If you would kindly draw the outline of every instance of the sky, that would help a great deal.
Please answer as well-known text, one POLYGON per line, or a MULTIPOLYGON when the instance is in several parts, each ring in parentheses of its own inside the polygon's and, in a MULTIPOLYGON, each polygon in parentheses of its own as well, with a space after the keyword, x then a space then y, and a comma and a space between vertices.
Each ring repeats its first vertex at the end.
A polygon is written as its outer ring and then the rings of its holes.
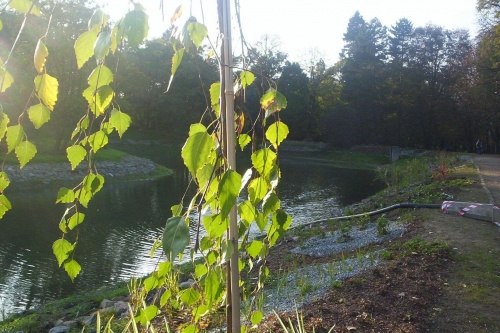
MULTIPOLYGON (((367 22, 376 17, 388 28, 402 18, 406 18, 413 22, 415 27, 430 23, 450 29, 467 29, 474 38, 478 32, 476 0, 377 0, 308 0, 304 1, 292 0, 239 0, 241 9, 241 21, 245 38, 249 44, 256 44, 263 35, 278 36, 280 43, 279 49, 288 54, 288 60, 303 63, 313 55, 324 59, 328 65, 333 65, 338 59, 343 47, 343 34, 346 32, 348 21, 358 10, 367 22)), ((199 22, 203 21, 200 9, 200 2, 203 6, 204 22, 213 37, 217 27, 216 0, 163 0, 164 12, 164 21, 159 7, 161 0, 136 0, 144 6, 150 18, 150 38, 159 37, 170 25, 169 21, 179 4, 183 3, 183 16, 186 20, 191 12, 199 22)), ((115 20, 123 16, 128 8, 126 0, 98 0, 97 2, 105 6, 105 11, 115 20)), ((236 21, 233 19, 233 29, 236 34, 236 21)), ((239 47, 236 40, 234 48, 239 47)), ((231 0, 231 7, 235 2, 231 0)))

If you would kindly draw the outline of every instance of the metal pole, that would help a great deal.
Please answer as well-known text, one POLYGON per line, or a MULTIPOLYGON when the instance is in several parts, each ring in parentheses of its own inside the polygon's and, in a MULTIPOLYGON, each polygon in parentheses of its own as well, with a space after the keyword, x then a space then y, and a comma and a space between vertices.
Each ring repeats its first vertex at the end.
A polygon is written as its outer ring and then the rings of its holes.
MULTIPOLYGON (((223 11, 222 16, 223 24, 223 54, 222 58, 224 71, 225 101, 226 106, 225 110, 220 110, 225 113, 225 122, 226 136, 224 139, 224 143, 227 148, 227 158, 229 169, 236 170, 235 143, 234 108, 233 72, 232 67, 233 66, 231 36, 231 27, 230 0, 223 0, 223 11)), ((229 231, 229 235, 234 251, 230 261, 231 275, 230 273, 231 297, 232 323, 232 333, 241 333, 240 314, 239 268, 238 259, 238 231, 236 205, 234 206, 229 215, 230 222, 229 231)))

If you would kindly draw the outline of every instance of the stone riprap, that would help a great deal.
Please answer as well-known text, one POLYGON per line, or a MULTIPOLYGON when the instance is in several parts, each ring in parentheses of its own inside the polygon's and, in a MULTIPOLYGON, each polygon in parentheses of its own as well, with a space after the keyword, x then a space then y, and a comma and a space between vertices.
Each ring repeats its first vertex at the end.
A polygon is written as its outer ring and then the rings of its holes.
MULTIPOLYGON (((19 165, 8 165, 4 167, 4 171, 8 174, 9 178, 13 183, 34 181, 48 184, 57 181, 82 180, 88 172, 86 164, 83 162, 72 172, 70 162, 66 163, 48 163, 28 164, 20 170, 19 165)), ((126 156, 118 161, 97 161, 96 164, 98 172, 105 177, 115 177, 119 178, 131 175, 152 174, 156 169, 155 163, 148 159, 132 156, 126 156)))

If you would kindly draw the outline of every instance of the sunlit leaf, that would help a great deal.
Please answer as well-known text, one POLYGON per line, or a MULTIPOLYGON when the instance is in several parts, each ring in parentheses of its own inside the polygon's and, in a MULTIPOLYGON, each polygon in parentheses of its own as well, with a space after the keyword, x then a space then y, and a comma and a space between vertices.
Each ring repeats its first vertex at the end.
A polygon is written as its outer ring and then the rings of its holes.
POLYGON ((5 172, 0 172, 0 192, 2 192, 9 186, 10 182, 10 180, 8 176, 5 172))
POLYGON ((125 26, 124 28, 129 44, 129 46, 134 47, 139 46, 146 37, 147 37, 149 29, 148 20, 148 15, 144 11, 138 10, 134 10, 127 13, 125 17, 123 22, 125 26))
POLYGON ((190 135, 182 149, 181 154, 185 164, 193 176, 196 177, 196 173, 198 169, 208 162, 212 151, 215 147, 215 143, 209 134, 205 131, 206 132, 198 132, 190 135))
POLYGON ((10 73, 2 66, 0 66, 0 80, 1 87, 0 92, 3 92, 11 86, 14 81, 14 79, 10 73))
POLYGON ((85 215, 86 214, 81 213, 77 212, 79 213, 75 213, 68 221, 68 226, 70 230, 71 230, 84 221, 85 215))
POLYGON ((182 329, 182 333, 198 333, 198 328, 194 325, 190 325, 182 329))
POLYGON ((255 220, 256 216, 256 211, 255 207, 252 203, 251 201, 244 201, 238 206, 238 210, 241 220, 248 226, 255 220))
POLYGON ((56 203, 72 203, 75 199, 75 194, 73 190, 68 188, 62 187, 59 191, 57 197, 56 203))
POLYGON ((162 277, 164 276, 172 270, 172 266, 171 262, 166 261, 159 264, 158 273, 159 276, 162 277))
POLYGON ((274 152, 269 148, 263 148, 253 153, 251 157, 252 163, 255 169, 263 176, 267 178, 272 170, 276 165, 277 156, 275 152, 274 152))
POLYGON ((4 30, 3 29, 3 23, 0 19, 0 31, 4 30))
POLYGON ((189 229, 186 224, 185 219, 181 217, 170 217, 167 221, 163 235, 163 248, 166 255, 169 260, 173 262, 178 255, 181 254, 189 243, 190 238, 189 229))
POLYGON ((263 209, 262 209, 265 216, 267 216, 273 213, 279 209, 280 207, 280 200, 277 195, 273 192, 269 192, 263 200, 263 209))
POLYGON ((0 195, 0 219, 3 217, 8 210, 12 209, 12 206, 10 202, 5 195, 0 195))
POLYGON ((13 0, 9 2, 9 6, 19 12, 24 14, 30 12, 30 14, 35 14, 33 15, 39 16, 41 15, 40 11, 36 5, 33 5, 33 1, 29 0, 13 0))
POLYGON ((272 114, 282 109, 286 108, 287 104, 286 98, 280 93, 271 87, 262 97, 260 101, 262 109, 266 110, 265 118, 269 117, 272 114))
POLYGON ((253 240, 251 244, 247 247, 247 251, 250 256, 255 259, 259 254, 262 249, 263 244, 262 241, 254 240, 253 240))
POLYGON ((231 241, 227 239, 224 239, 221 244, 221 251, 222 251, 221 255, 222 263, 226 263, 226 262, 230 261, 231 258, 234 252, 234 247, 231 241))
POLYGON ((244 71, 240 74, 240 78, 243 89, 247 89, 245 88, 250 85, 254 82, 255 78, 254 74, 248 71, 244 71))
POLYGON ((100 149, 106 145, 107 145, 108 141, 108 136, 102 131, 97 131, 97 132, 89 136, 89 137, 88 141, 94 152, 95 153, 100 149))
POLYGON ((236 171, 232 170, 227 170, 222 176, 222 178, 219 184, 219 196, 221 211, 221 218, 226 218, 236 203, 236 199, 238 196, 241 185, 241 176, 236 171))
POLYGON ((0 141, 2 140, 5 135, 7 131, 8 125, 10 121, 9 117, 4 113, 0 113, 1 118, 0 127, 0 141))
POLYGON ((203 264, 197 264, 195 270, 195 277, 198 279, 205 275, 208 271, 207 267, 203 264))
POLYGON ((119 44, 123 43, 122 42, 123 37, 125 29, 125 26, 123 22, 123 19, 120 19, 120 20, 116 22, 111 34, 111 45, 110 49, 113 54, 114 54, 119 44))
POLYGON ((65 263, 64 268, 68 275, 71 279, 73 282, 76 277, 77 277, 81 270, 81 266, 79 265, 77 261, 73 260, 68 261, 70 262, 65 263))
POLYGON ((171 19, 170 18, 170 23, 173 24, 180 16, 181 18, 182 13, 182 9, 183 9, 182 5, 179 5, 175 11, 171 19))
POLYGON ((75 43, 74 50, 75 48, 75 53, 77 60, 77 67, 80 68, 94 55, 94 46, 98 36, 96 32, 91 30, 86 32, 79 36, 75 43))
POLYGON ((268 191, 269 186, 267 182, 264 178, 260 177, 259 177, 257 178, 256 178, 251 181, 248 189, 251 202, 255 205, 261 202, 264 198, 268 191))
POLYGON ((95 103, 97 111, 101 114, 103 114, 106 109, 110 104, 115 94, 112 88, 108 85, 105 85, 100 87, 97 91, 95 95, 95 103))
POLYGON ((105 15, 101 9, 96 9, 91 17, 88 22, 88 30, 93 30, 97 33, 100 31, 101 27, 107 23, 108 19, 107 15, 105 15))
POLYGON ((196 290, 192 288, 187 288, 182 294, 180 298, 183 303, 188 306, 190 306, 199 300, 201 296, 196 290))
POLYGON ((132 121, 130 116, 120 111, 117 111, 111 116, 109 121, 112 126, 116 129, 120 137, 121 138, 123 134, 129 127, 132 121))
POLYGON ((263 319, 263 315, 262 312, 258 311, 256 311, 252 314, 251 319, 252 325, 255 326, 259 324, 262 320, 263 319))
POLYGON ((36 129, 38 129, 44 124, 50 120, 51 114, 49 109, 44 105, 40 103, 32 106, 28 109, 28 113, 30 121, 31 121, 36 129))
POLYGON ((272 145, 276 150, 283 140, 285 140, 289 133, 289 130, 287 125, 282 122, 278 121, 270 125, 265 134, 267 139, 272 145))
POLYGON ((114 80, 114 76, 112 72, 109 68, 104 65, 100 65, 93 70, 88 79, 88 83, 91 89, 96 90, 102 86, 107 85, 109 85, 114 80))
POLYGON ((59 83, 58 83, 57 79, 47 74, 43 74, 36 77, 34 81, 35 85, 35 89, 38 96, 47 107, 52 111, 57 100, 59 83))
POLYGON ((165 305, 170 297, 171 297, 171 291, 169 290, 165 290, 160 299, 160 305, 161 307, 165 306, 165 305))
POLYGON ((57 259, 60 267, 64 261, 68 258, 71 251, 73 251, 74 247, 71 243, 64 239, 59 239, 54 242, 52 246, 53 252, 57 259))
POLYGON ((202 221, 205 228, 209 236, 213 239, 220 237, 226 232, 229 227, 229 219, 222 219, 220 214, 215 214, 217 215, 212 215, 203 217, 202 221))
POLYGON ((220 111, 220 106, 219 102, 220 92, 221 87, 220 82, 214 82, 210 87, 210 93, 212 109, 216 112, 217 116, 220 111))
POLYGON ((46 47, 41 38, 38 41, 35 51, 34 58, 34 65, 36 70, 41 74, 44 68, 46 61, 46 59, 49 54, 47 47, 46 47))
POLYGON ((37 151, 36 146, 27 140, 17 145, 15 149, 15 153, 17 157, 20 164, 20 168, 22 168, 36 155, 37 151))
POLYGON ((222 285, 221 281, 218 276, 218 275, 215 271, 211 270, 207 275, 204 281, 204 284, 205 296, 207 304, 211 307, 213 303, 217 301, 221 296, 222 292, 222 285))
POLYGON ((239 144, 242 152, 246 145, 248 145, 250 142, 251 144, 251 137, 247 134, 241 134, 238 139, 239 144))
POLYGON ((78 145, 73 145, 75 146, 68 147, 66 150, 68 159, 71 164, 73 171, 77 166, 77 165, 81 163, 81 161, 83 161, 87 154, 87 152, 82 146, 78 145))
POLYGON ((90 201, 92 198, 92 192, 88 191, 84 188, 81 188, 75 192, 75 197, 78 201, 83 207, 88 208, 88 205, 90 201))
POLYGON ((284 210, 278 209, 272 217, 271 220, 274 226, 278 228, 283 230, 287 230, 290 226, 292 221, 292 219, 284 210))
POLYGON ((143 282, 146 293, 152 290, 158 286, 158 278, 155 276, 153 275, 149 277, 143 282))
POLYGON ((99 34, 97 39, 94 45, 94 55, 98 63, 102 60, 108 55, 111 45, 111 31, 107 29, 106 30, 102 30, 99 34))
POLYGON ((195 45, 198 50, 200 48, 199 47, 203 41, 204 38, 208 35, 208 31, 205 25, 202 24, 197 22, 193 22, 188 25, 189 36, 190 34, 191 39, 195 45))
POLYGON ((207 305, 203 304, 194 309, 193 310, 192 312, 195 318, 195 322, 199 321, 200 318, 207 314, 208 314, 209 308, 207 305))
POLYGON ((7 137, 6 139, 8 148, 7 152, 9 153, 15 149, 22 141, 24 137, 24 130, 22 126, 20 125, 13 125, 15 126, 11 126, 7 127, 7 137))
POLYGON ((170 87, 173 80, 173 78, 176 72, 182 61, 182 60, 184 53, 185 48, 181 48, 181 49, 176 50, 172 58, 172 70, 171 75, 167 89, 167 91, 168 91, 170 87))

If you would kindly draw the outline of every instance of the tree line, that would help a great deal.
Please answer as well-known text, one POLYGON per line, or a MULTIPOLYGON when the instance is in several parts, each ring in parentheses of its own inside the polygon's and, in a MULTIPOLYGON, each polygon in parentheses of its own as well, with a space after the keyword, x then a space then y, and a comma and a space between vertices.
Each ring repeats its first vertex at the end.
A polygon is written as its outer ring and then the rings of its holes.
MULTIPOLYGON (((236 105, 236 111, 244 122, 243 133, 257 123, 260 97, 271 87, 278 87, 288 101, 286 109, 280 112, 281 119, 290 127, 290 139, 328 142, 342 148, 360 144, 396 145, 406 147, 472 151, 477 138, 481 139, 490 152, 496 152, 500 137, 499 118, 498 80, 500 57, 499 20, 500 1, 478 0, 478 10, 482 17, 480 33, 474 41, 466 30, 451 30, 435 25, 415 27, 409 19, 402 18, 389 28, 382 25, 378 19, 367 20, 357 11, 349 21, 344 37, 344 46, 338 62, 329 68, 322 59, 310 59, 307 67, 288 60, 273 38, 266 36, 252 48, 246 58, 237 58, 236 69, 247 68, 255 74, 257 83, 247 89, 245 101, 236 105)), ((168 42, 170 31, 166 31, 163 37, 148 41, 142 47, 128 49, 118 58, 109 55, 109 68, 119 61, 114 88, 122 108, 132 116, 134 128, 164 132, 174 137, 185 137, 189 124, 209 115, 206 110, 210 103, 210 85, 219 80, 215 59, 201 48, 199 52, 187 54, 175 76, 175 83, 166 94, 174 50, 168 42)), ((78 70, 72 48, 60 43, 73 44, 80 31, 84 30, 94 8, 82 0, 70 0, 69 6, 57 7, 52 19, 55 27, 45 41, 52 53, 46 65, 52 67, 56 77, 71 77, 71 81, 61 82, 59 98, 51 120, 40 134, 56 136, 55 149, 63 150, 69 138, 78 113, 85 101, 80 92, 86 83, 88 71, 78 70), (70 72, 75 75, 61 75, 70 72)), ((22 37, 22 44, 17 50, 15 68, 21 68, 11 96, 4 105, 6 112, 14 117, 21 113, 32 83, 27 69, 32 61, 27 50, 34 48, 38 37, 36 21, 22 37)), ((16 23, 13 30, 3 29, 0 37, 7 43, 14 42, 16 23)), ((11 20, 19 19, 12 15, 11 20)))

